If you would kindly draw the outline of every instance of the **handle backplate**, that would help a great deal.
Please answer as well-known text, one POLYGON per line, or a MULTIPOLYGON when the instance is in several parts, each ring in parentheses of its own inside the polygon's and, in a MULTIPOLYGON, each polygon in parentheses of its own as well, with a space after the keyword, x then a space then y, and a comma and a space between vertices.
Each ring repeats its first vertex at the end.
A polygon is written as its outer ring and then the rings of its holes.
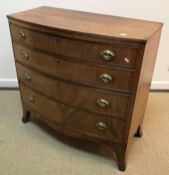
POLYGON ((115 56, 116 56, 114 52, 107 49, 107 50, 102 51, 101 54, 102 58, 106 61, 113 60, 111 59, 115 58, 115 56))
POLYGON ((22 59, 27 60, 29 59, 29 55, 26 53, 25 52, 21 52, 21 54, 20 54, 22 59))
POLYGON ((25 40, 26 38, 26 34, 22 31, 21 31, 18 33, 18 37, 21 39, 25 40))
POLYGON ((113 78, 112 77, 112 76, 105 73, 104 73, 102 74, 101 74, 99 78, 100 78, 100 80, 104 83, 112 83, 113 78))
POLYGON ((107 100, 103 99, 98 99, 97 101, 97 105, 102 108, 108 108, 106 107, 110 106, 110 104, 107 100))
POLYGON ((35 100, 33 96, 29 95, 28 96, 28 100, 33 103, 35 102, 35 100))
POLYGON ((23 76, 24 80, 30 81, 31 79, 30 75, 28 73, 24 73, 23 76))
POLYGON ((107 125, 103 122, 97 122, 96 124, 96 128, 99 130, 104 131, 107 129, 107 125))

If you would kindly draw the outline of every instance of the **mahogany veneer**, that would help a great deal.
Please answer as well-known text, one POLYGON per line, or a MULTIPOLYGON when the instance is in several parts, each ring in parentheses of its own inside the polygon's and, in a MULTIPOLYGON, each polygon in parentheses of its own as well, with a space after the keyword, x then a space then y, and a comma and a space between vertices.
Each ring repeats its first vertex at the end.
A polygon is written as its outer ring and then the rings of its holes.
POLYGON ((119 169, 124 171, 126 167, 126 161, 128 150, 132 142, 134 136, 142 136, 142 123, 153 72, 162 27, 161 23, 98 14, 47 7, 41 7, 8 16, 16 65, 17 73, 21 95, 23 110, 23 116, 22 120, 24 123, 28 121, 32 112, 37 113, 40 119, 53 128, 64 134, 81 139, 97 141, 104 143, 110 146, 115 152, 119 169))

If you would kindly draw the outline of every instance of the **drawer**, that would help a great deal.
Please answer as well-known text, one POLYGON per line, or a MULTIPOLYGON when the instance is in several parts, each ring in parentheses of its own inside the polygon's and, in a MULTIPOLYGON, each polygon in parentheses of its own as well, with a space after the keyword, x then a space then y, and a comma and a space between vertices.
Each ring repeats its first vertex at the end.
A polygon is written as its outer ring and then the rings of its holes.
POLYGON ((105 114, 106 115, 123 117, 127 115, 128 104, 129 100, 129 96, 125 94, 115 93, 110 92, 108 91, 104 91, 100 89, 90 88, 63 81, 45 76, 37 72, 25 67, 20 64, 16 63, 17 71, 19 80, 21 81, 25 84, 43 94, 60 102, 82 109, 97 113, 105 114))
POLYGON ((109 67, 104 68, 95 66, 90 66, 85 64, 81 64, 57 58, 35 51, 32 50, 22 46, 15 43, 13 43, 14 52, 16 60, 28 66, 51 75, 54 76, 67 80, 84 84, 98 87, 111 90, 124 91, 130 91, 133 76, 133 72, 131 71, 113 69, 109 67))
POLYGON ((117 119, 113 119, 98 115, 97 116, 68 106, 61 104, 58 103, 50 99, 45 97, 23 85, 24 84, 20 83, 20 88, 23 102, 27 104, 30 108, 31 109, 38 113, 47 123, 52 123, 52 125, 59 125, 62 129, 66 128, 76 132, 95 137, 99 137, 105 139, 110 139, 110 138, 115 141, 122 141, 123 136, 124 124, 122 120, 117 119))
POLYGON ((114 65, 119 65, 127 67, 134 67, 135 59, 136 61, 137 51, 137 47, 122 46, 99 43, 92 42, 74 39, 62 37, 63 36, 58 36, 48 35, 43 33, 37 32, 30 30, 11 24, 10 26, 11 28, 11 33, 12 37, 14 40, 18 40, 23 43, 29 44, 33 47, 61 55, 73 58, 75 60, 81 60, 86 61, 111 65, 116 64, 114 65))

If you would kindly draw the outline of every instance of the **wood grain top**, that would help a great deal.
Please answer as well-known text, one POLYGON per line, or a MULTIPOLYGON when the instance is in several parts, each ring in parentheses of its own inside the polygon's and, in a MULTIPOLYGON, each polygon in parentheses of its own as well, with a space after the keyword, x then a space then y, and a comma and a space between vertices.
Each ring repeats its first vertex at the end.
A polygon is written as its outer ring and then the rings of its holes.
POLYGON ((100 35, 106 37, 117 37, 122 39, 141 40, 147 41, 158 29, 162 27, 162 23, 156 22, 147 21, 121 17, 106 15, 99 14, 79 11, 69 10, 57 8, 43 6, 41 7, 13 14, 8 16, 9 19, 14 19, 42 26, 50 27, 51 28, 71 31, 85 34, 89 34, 100 35))

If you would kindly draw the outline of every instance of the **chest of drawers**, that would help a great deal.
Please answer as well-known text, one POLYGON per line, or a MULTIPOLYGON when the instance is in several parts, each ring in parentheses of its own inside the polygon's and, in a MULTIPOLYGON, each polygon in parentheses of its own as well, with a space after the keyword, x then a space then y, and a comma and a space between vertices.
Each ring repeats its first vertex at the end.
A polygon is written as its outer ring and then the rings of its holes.
POLYGON ((81 139, 103 142, 112 148, 116 155, 118 165, 120 170, 125 170, 127 154, 134 136, 141 136, 142 132, 142 123, 151 81, 162 27, 162 23, 102 15, 91 13, 45 7, 38 8, 14 14, 8 16, 16 67, 23 109, 23 116, 22 120, 24 123, 28 121, 32 112, 37 113, 38 118, 45 122, 49 126, 64 134, 81 139))

